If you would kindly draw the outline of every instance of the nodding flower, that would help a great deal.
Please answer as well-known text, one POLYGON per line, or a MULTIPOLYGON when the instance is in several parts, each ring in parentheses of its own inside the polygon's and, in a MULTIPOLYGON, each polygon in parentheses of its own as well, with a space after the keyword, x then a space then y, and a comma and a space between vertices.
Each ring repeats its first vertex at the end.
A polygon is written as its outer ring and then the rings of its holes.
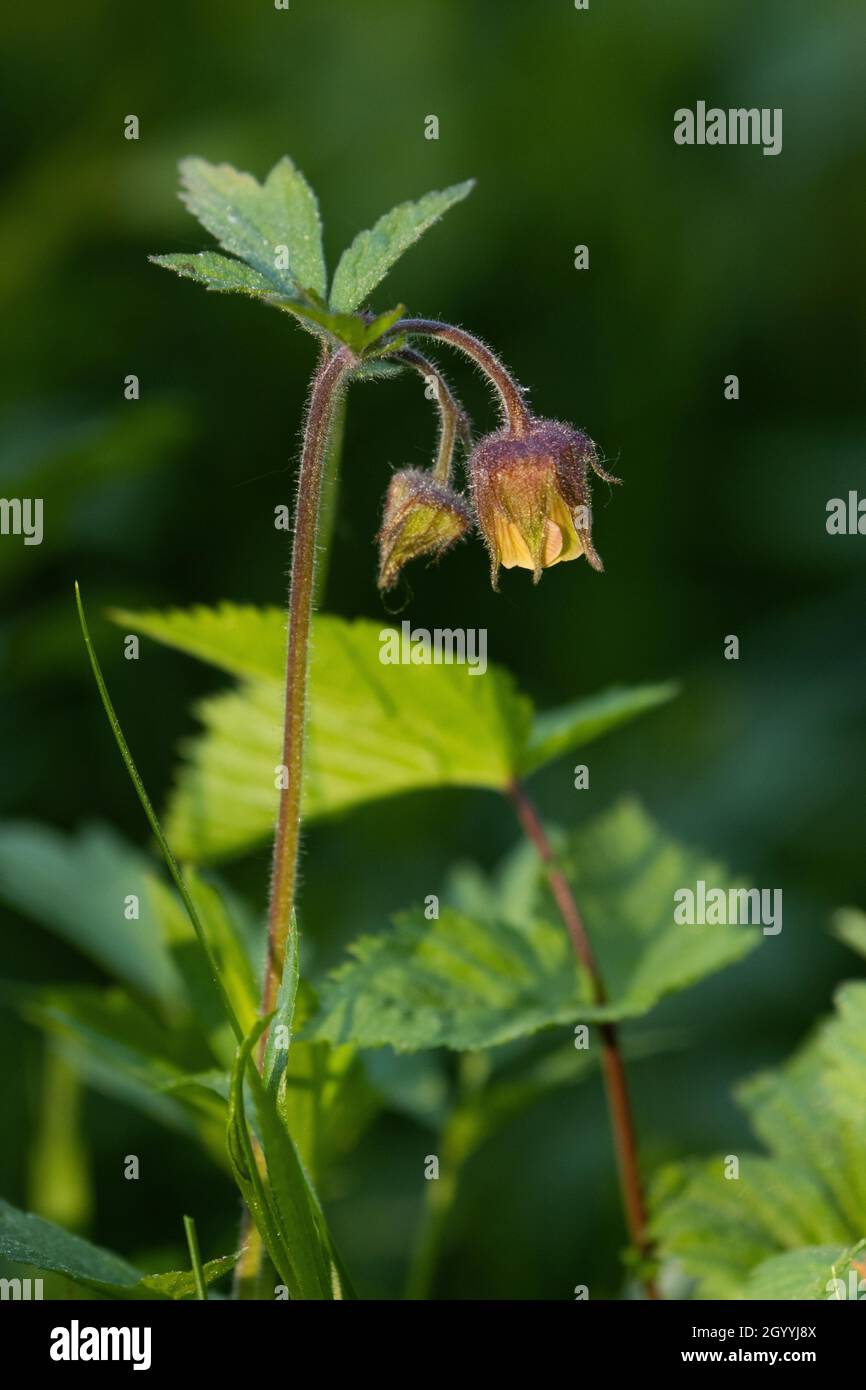
POLYGON ((584 555, 592 567, 600 572, 604 566, 593 544, 589 469, 610 483, 621 482, 601 467, 593 441, 575 428, 555 421, 531 419, 526 430, 518 434, 507 427, 480 440, 468 462, 474 510, 490 554, 492 587, 497 588, 499 567, 530 569, 537 584, 543 569, 584 555))
POLYGON ((472 525, 471 511, 463 497, 448 485, 435 479, 425 470, 408 468, 396 472, 392 477, 386 495, 381 528, 377 537, 379 544, 379 564, 378 587, 382 590, 392 589, 405 563, 422 555, 439 556, 465 534, 472 525))

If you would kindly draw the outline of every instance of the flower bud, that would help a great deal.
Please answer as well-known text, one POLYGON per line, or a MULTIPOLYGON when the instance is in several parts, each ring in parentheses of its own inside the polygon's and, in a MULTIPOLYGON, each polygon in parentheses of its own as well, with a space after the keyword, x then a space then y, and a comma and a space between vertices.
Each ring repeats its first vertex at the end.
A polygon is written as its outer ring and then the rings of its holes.
POLYGON ((491 558, 492 583, 496 588, 499 566, 530 569, 537 583, 542 569, 584 555, 596 571, 604 568, 591 539, 591 506, 588 467, 610 482, 620 482, 600 467, 593 442, 579 431, 555 421, 533 420, 528 431, 520 436, 504 429, 481 440, 470 457, 469 468, 474 506, 491 558))
POLYGON ((386 496, 381 529, 378 534, 379 550, 379 588, 385 590, 393 587, 403 566, 409 561, 424 554, 439 556, 464 534, 472 524, 471 512, 465 500, 446 484, 435 481, 430 473, 417 469, 403 469, 393 474, 386 496))

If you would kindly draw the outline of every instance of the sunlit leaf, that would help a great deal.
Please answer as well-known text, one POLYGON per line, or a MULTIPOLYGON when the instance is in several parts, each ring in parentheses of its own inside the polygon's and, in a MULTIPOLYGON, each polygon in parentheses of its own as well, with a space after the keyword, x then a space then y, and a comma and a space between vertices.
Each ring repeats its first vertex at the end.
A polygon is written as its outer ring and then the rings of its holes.
POLYGON ((416 202, 407 202, 396 207, 379 219, 372 229, 359 233, 339 261, 332 284, 330 299, 331 307, 341 312, 350 312, 363 304, 391 267, 410 246, 450 208, 467 196, 474 186, 474 180, 469 180, 440 192, 431 192, 416 202))

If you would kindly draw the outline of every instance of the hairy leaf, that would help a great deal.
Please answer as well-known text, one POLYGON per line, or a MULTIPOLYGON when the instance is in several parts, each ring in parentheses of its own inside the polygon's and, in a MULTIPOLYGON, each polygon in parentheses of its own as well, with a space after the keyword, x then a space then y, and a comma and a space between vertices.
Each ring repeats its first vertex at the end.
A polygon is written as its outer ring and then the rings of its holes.
POLYGON ((362 305, 399 257, 450 208, 467 196, 474 186, 474 180, 469 180, 440 192, 431 192, 416 202, 407 202, 396 207, 379 219, 372 229, 359 233, 339 261, 332 284, 330 299, 331 307, 340 312, 350 312, 362 305))
POLYGON ((322 247, 320 218, 315 196, 301 173, 287 156, 279 160, 261 185, 254 177, 227 164, 214 165, 196 157, 180 162, 183 202, 224 249, 266 277, 277 291, 292 297, 306 290, 324 298, 327 291, 327 277, 322 247), (279 267, 278 247, 286 247, 287 270, 279 267))

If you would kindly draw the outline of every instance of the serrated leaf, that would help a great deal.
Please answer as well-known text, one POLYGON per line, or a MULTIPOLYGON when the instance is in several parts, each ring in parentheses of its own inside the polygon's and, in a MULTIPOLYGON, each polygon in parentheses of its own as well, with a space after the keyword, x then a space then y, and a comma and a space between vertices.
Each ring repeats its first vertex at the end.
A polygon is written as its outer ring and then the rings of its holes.
MULTIPOLYGON (((195 1290, 191 1274, 180 1272, 146 1275, 118 1256, 32 1214, 23 1212, 0 1198, 0 1255, 14 1262, 28 1265, 40 1270, 63 1275, 74 1283, 106 1297, 122 1299, 144 1299, 183 1298, 195 1290)), ((208 1262, 204 1269, 208 1282, 219 1277, 234 1265, 234 1256, 208 1262)))
POLYGON ((401 1052, 441 1046, 462 1050, 498 1045, 549 1026, 642 1016, 664 996, 744 957, 761 939, 746 928, 684 927, 673 924, 674 891, 701 876, 722 885, 726 877, 666 837, 635 804, 628 803, 594 823, 571 840, 565 862, 579 884, 581 908, 608 987, 610 1003, 603 1007, 591 1004, 589 984, 578 967, 566 931, 541 893, 519 921, 499 910, 479 920, 445 907, 436 921, 428 921, 421 910, 399 916, 392 931, 359 939, 350 949, 351 959, 328 977, 320 991, 321 1009, 303 1036, 365 1047, 388 1045, 401 1052))
POLYGON ((340 259, 332 283, 330 299, 331 307, 340 312, 350 312, 362 305, 401 255, 450 208, 466 197, 475 184, 473 179, 439 192, 431 192, 416 202, 407 202, 396 207, 379 219, 372 229, 359 233, 340 259))
POLYGON ((239 258, 270 281, 277 292, 293 297, 308 290, 324 299, 327 292, 327 276, 322 249, 320 220, 316 199, 304 177, 287 156, 275 164, 262 185, 253 177, 226 164, 213 165, 199 158, 184 159, 180 166, 183 189, 181 197, 188 208, 228 253, 239 258), (286 246, 288 269, 278 267, 277 247, 286 246))
MULTIPOLYGON (((573 738, 583 742, 664 699, 668 687, 646 687, 601 697, 543 715, 532 742, 531 705, 504 670, 490 664, 484 675, 472 676, 464 665, 383 665, 379 659, 385 628, 365 620, 350 623, 329 615, 317 615, 314 628, 304 814, 308 819, 329 815, 380 797, 436 786, 473 786, 502 791, 524 763, 530 747, 533 767, 565 750, 573 738)), ((285 618, 281 611, 224 604, 217 609, 198 608, 160 612, 115 611, 111 616, 127 630, 145 634, 247 680, 238 688, 206 698, 195 707, 207 733, 183 746, 188 759, 177 780, 168 811, 168 835, 184 858, 201 861, 244 850, 272 837, 277 804, 274 776, 279 759, 285 664, 285 618)))
POLYGON ((720 1156, 701 1165, 684 1165, 661 1176, 653 1202, 655 1235, 662 1253, 676 1258, 696 1283, 699 1298, 811 1296, 807 1294, 761 1293, 771 1278, 796 1271, 797 1262, 766 1264, 781 1254, 824 1245, 839 1251, 862 1240, 866 1225, 866 1070, 858 1040, 866 1019, 866 985, 848 986, 841 993, 841 1011, 783 1069, 759 1074, 737 1089, 737 1097, 768 1153, 739 1155, 739 1178, 726 1178, 728 1158, 720 1156), (762 1266, 757 1294, 750 1278, 762 1266))
POLYGON ((522 755, 519 769, 520 775, 527 775, 563 754, 592 741, 613 728, 673 698, 679 692, 676 685, 670 683, 655 686, 649 685, 626 689, 616 688, 536 715, 527 746, 522 755))
POLYGON ((231 259, 214 252, 197 253, 176 253, 148 257, 153 264, 173 270, 182 277, 192 279, 213 291, 221 293, 240 293, 259 298, 272 298, 280 291, 277 282, 243 262, 231 259))
POLYGON ((161 939, 156 919, 150 908, 147 889, 149 868, 146 858, 106 827, 87 825, 71 836, 27 821, 0 824, 0 898, 78 948, 109 973, 166 1004, 177 1004, 181 996, 181 982, 161 939), (124 914, 126 898, 132 894, 139 898, 139 919, 127 920, 124 914))
POLYGON ((834 1270, 850 1268, 850 1256, 836 1245, 806 1247, 774 1256, 760 1263, 750 1274, 744 1295, 749 1300, 817 1300, 828 1298, 827 1286, 834 1277, 834 1270))

